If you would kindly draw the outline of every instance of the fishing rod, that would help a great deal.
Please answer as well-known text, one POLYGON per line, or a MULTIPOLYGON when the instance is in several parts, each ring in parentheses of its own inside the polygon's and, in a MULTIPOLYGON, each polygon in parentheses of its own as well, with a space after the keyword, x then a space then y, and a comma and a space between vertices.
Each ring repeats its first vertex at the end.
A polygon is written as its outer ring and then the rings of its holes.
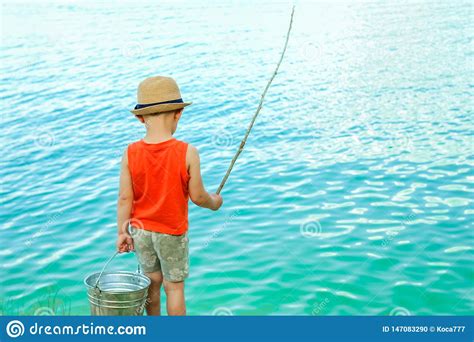
POLYGON ((289 40, 290 33, 292 28, 295 6, 293 6, 288 30, 283 50, 276 68, 268 82, 263 92, 257 109, 249 125, 245 135, 243 139, 240 144, 239 148, 236 153, 232 159, 227 171, 218 188, 216 192, 218 195, 223 188, 230 174, 237 159, 243 150, 251 130, 261 109, 263 105, 264 99, 269 88, 278 71, 284 57, 287 47, 289 40))

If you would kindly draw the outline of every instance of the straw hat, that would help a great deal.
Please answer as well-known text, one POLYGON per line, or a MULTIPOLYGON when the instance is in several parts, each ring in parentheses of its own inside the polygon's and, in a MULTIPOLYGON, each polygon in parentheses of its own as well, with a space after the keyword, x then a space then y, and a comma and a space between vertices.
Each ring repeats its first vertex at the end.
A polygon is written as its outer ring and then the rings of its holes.
POLYGON ((173 78, 160 76, 146 78, 139 84, 137 94, 137 104, 131 112, 136 115, 144 115, 176 110, 183 108, 191 104, 193 102, 183 102, 179 88, 176 82, 173 78))

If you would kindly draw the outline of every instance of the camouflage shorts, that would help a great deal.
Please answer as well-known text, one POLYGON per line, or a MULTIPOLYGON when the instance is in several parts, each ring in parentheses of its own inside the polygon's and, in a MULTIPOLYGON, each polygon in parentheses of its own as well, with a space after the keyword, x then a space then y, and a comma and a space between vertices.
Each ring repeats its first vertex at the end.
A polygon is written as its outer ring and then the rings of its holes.
POLYGON ((149 231, 142 229, 132 228, 131 232, 137 257, 140 264, 144 272, 148 273, 159 272, 161 271, 165 280, 172 282, 179 282, 184 280, 189 275, 188 240, 187 234, 179 235, 172 235, 149 231))

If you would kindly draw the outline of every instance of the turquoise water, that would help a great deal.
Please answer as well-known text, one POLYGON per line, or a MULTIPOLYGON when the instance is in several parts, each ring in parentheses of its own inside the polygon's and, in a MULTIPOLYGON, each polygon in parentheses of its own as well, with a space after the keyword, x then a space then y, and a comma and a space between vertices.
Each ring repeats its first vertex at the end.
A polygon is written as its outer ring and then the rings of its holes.
MULTIPOLYGON (((472 3, 444 2, 297 3, 294 29, 285 59, 265 101, 264 108, 224 190, 224 207, 217 213, 190 206, 190 237, 191 271, 186 291, 189 314, 377 315, 473 314, 473 196, 472 83, 473 78, 472 3)), ((200 150, 204 180, 210 191, 215 191, 242 137, 282 49, 291 8, 289 4, 255 3, 166 4, 58 3, 4 4, 2 8, 1 90, 2 94, 2 184, 1 313, 6 314, 89 314, 83 279, 88 273, 98 271, 115 250, 115 211, 120 155, 128 143, 141 138, 144 129, 128 111, 134 104, 137 83, 147 76, 161 74, 174 76, 181 85, 184 99, 195 103, 184 112, 176 137, 194 144, 200 150)), ((133 270, 137 267, 133 253, 113 262, 111 269, 133 270)))

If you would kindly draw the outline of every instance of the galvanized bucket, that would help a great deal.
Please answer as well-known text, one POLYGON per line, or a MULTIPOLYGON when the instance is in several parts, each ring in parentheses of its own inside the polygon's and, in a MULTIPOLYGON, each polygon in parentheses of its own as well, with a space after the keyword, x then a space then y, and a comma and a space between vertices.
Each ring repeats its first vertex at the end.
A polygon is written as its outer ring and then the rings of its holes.
POLYGON ((118 253, 116 252, 108 261, 103 268, 101 272, 94 273, 87 276, 84 281, 87 288, 87 293, 90 305, 91 315, 96 316, 138 316, 143 314, 146 303, 150 282, 149 278, 138 272, 126 272, 124 271, 104 272, 107 266, 118 253))

